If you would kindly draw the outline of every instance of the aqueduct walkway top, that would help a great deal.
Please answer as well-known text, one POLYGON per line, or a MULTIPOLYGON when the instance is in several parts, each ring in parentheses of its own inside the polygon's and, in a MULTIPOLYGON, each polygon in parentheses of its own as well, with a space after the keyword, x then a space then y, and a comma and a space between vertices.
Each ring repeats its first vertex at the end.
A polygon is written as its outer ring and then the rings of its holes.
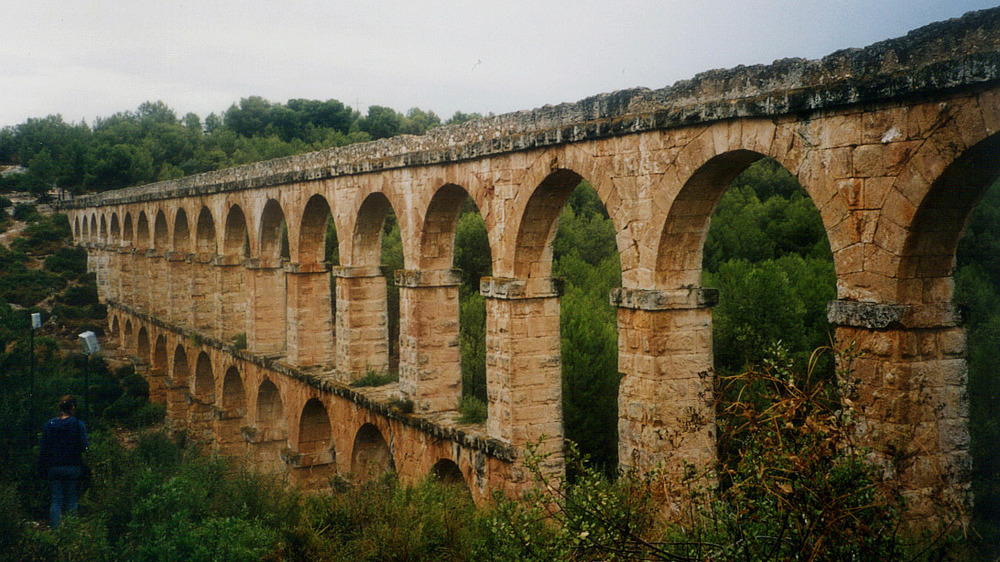
POLYGON ((709 215, 731 179, 759 157, 772 157, 795 175, 819 209, 834 254, 838 299, 829 307, 839 346, 855 340, 866 354, 854 364, 862 384, 859 408, 870 443, 903 443, 922 460, 900 469, 915 512, 927 513, 943 492, 964 496, 969 466, 963 330, 951 301, 955 249, 969 212, 1000 170, 1000 8, 926 26, 906 36, 815 60, 787 59, 768 65, 707 72, 662 90, 636 89, 434 129, 425 135, 397 137, 78 198, 66 206, 78 242, 87 245, 102 295, 112 306, 112 333, 167 379, 175 416, 206 424, 214 410, 220 441, 240 447, 274 444, 294 466, 347 471, 369 463, 394 464, 402 476, 415 477, 443 458, 468 481, 476 498, 492 486, 515 486, 521 478, 518 461, 524 444, 545 435, 554 471, 560 463, 559 284, 551 278, 552 239, 562 203, 582 178, 595 187, 615 224, 624 285, 611 296, 618 309, 620 387, 619 456, 624 466, 709 462, 715 456, 712 393, 711 291, 701 289, 701 262, 709 215), (457 274, 451 269, 456 218, 466 195, 474 200, 487 225, 494 277, 483 280, 481 291, 487 299, 487 372, 489 419, 483 428, 458 427, 449 418, 460 396, 457 274), (414 401, 415 413, 406 415, 342 384, 388 365, 384 276, 378 267, 382 221, 391 207, 401 228, 405 269, 396 273, 401 288, 400 381, 392 390, 414 401), (329 217, 339 234, 340 266, 323 264, 322 241, 329 217), (243 332, 249 348, 239 351, 229 344, 243 332))

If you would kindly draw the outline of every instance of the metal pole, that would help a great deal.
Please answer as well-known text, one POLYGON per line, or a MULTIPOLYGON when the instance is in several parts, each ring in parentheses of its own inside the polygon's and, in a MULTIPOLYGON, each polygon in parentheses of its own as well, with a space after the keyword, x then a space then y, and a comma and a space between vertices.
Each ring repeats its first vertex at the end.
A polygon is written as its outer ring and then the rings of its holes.
POLYGON ((29 348, 30 349, 29 372, 30 383, 29 390, 29 399, 33 398, 35 385, 34 364, 35 366, 34 343, 34 335, 35 331, 33 327, 30 329, 29 348))

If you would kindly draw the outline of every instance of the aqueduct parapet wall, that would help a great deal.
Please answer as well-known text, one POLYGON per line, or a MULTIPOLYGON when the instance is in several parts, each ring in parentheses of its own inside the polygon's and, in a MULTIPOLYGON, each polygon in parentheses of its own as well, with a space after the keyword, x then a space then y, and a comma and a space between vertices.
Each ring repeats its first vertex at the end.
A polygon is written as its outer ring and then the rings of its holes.
POLYGON ((1000 8, 917 29, 905 37, 808 61, 798 59, 705 74, 662 90, 633 90, 433 130, 426 135, 382 140, 79 198, 66 206, 78 242, 87 246, 102 297, 111 304, 112 336, 149 363, 175 418, 195 429, 211 430, 222 446, 241 452, 254 447, 264 463, 281 460, 301 472, 349 471, 360 466, 342 456, 390 460, 400 475, 417 479, 443 458, 456 464, 478 499, 490 488, 520 489, 524 446, 543 437, 551 471, 561 470, 562 439, 558 280, 552 278, 552 242, 559 213, 570 192, 583 179, 596 189, 615 224, 623 286, 610 295, 619 312, 619 462, 626 467, 706 465, 715 458, 711 308, 718 296, 701 287, 702 253, 710 216, 730 180, 758 158, 772 157, 796 176, 820 212, 834 255, 838 299, 829 306, 838 346, 858 345, 859 424, 877 456, 889 446, 904 446, 917 460, 899 469, 915 517, 934 513, 940 502, 966 503, 970 468, 964 333, 951 302, 956 245, 971 210, 1000 170, 1000 8), (487 301, 487 375, 489 418, 483 427, 458 427, 453 416, 461 392, 458 359, 458 273, 451 268, 456 217, 466 196, 473 198, 487 225, 494 277, 482 279, 481 292, 487 301), (399 383, 371 393, 348 389, 346 383, 388 366, 385 274, 378 266, 382 223, 390 208, 399 220, 405 269, 394 273, 401 289, 399 383), (339 236, 339 266, 323 263, 322 242, 329 216, 339 236), (406 415, 389 405, 393 397, 411 400, 416 411, 406 415), (246 334, 246 351, 231 345, 238 334, 246 334), (199 363, 212 377, 197 385, 199 363), (156 358, 162 337, 168 361, 156 358), (390 452, 381 452, 377 432, 390 452))

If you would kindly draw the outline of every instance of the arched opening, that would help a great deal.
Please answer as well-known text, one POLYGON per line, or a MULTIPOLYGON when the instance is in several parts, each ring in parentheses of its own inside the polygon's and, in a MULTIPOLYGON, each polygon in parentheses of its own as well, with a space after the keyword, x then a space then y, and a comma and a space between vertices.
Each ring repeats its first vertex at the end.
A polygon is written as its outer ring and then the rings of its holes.
MULTIPOLYGON (((674 454, 702 458, 708 464, 715 455, 722 467, 720 482, 725 489, 743 464, 744 453, 765 445, 752 443, 763 433, 746 431, 747 412, 764 410, 788 395, 788 389, 799 388, 822 393, 823 399, 836 399, 832 354, 813 354, 833 339, 827 316, 827 303, 837 297, 833 257, 821 215, 799 180, 778 162, 752 150, 734 150, 710 158, 691 175, 673 201, 659 241, 655 280, 661 289, 691 295, 684 305, 669 311, 661 346, 665 349, 662 387, 677 395, 698 397, 689 403, 699 422, 689 429, 688 443, 650 458, 651 462, 674 454)), ((666 404, 664 418, 679 417, 673 396, 658 394, 652 398, 666 404)))
POLYGON ((278 389, 272 381, 266 380, 259 385, 257 393, 256 418, 255 423, 256 433, 252 441, 255 455, 263 468, 278 471, 285 470, 287 466, 281 456, 287 445, 287 435, 285 417, 282 398, 278 389))
POLYGON ((171 377, 175 385, 186 386, 190 375, 190 367, 185 349, 182 344, 178 344, 175 349, 174 355, 174 359, 171 372, 171 377))
POLYGON ((156 213, 154 224, 153 249, 158 253, 166 252, 170 249, 169 238, 169 234, 166 216, 162 209, 156 213))
MULTIPOLYGON (((217 285, 216 275, 223 279, 222 273, 208 264, 217 254, 217 243, 215 225, 212 215, 208 208, 203 206, 200 210, 197 218, 194 249, 196 265, 187 267, 188 272, 196 268, 205 274, 188 275, 191 300, 192 319, 197 330, 216 333, 217 312, 212 294, 220 289, 217 285)), ((226 276, 227 281, 231 276, 226 276)))
POLYGON ((262 212, 260 223, 260 251, 262 259, 275 262, 281 259, 290 259, 287 226, 284 213, 278 201, 274 199, 269 199, 262 212))
POLYGON ((73 228, 74 234, 75 239, 79 242, 83 242, 82 235, 81 224, 80 217, 78 216, 74 218, 73 228))
POLYGON ((122 230, 122 239, 125 245, 133 245, 134 232, 133 231, 133 224, 131 214, 127 212, 124 217, 123 221, 122 230))
POLYGON ((111 319, 111 335, 113 339, 113 343, 120 344, 122 341, 121 325, 119 319, 117 315, 113 315, 111 319))
POLYGON ((145 211, 140 211, 136 223, 136 235, 134 244, 138 250, 147 250, 150 246, 150 239, 149 222, 145 211))
POLYGON ((150 372, 151 379, 150 390, 150 401, 160 403, 166 400, 166 392, 164 380, 168 372, 168 362, 167 341, 165 336, 161 334, 156 339, 153 349, 150 372))
POLYGON ((91 242, 98 242, 98 224, 97 217, 96 213, 92 213, 90 217, 90 230, 91 242))
POLYGON ((339 249, 335 225, 329 204, 323 196, 316 194, 309 199, 304 209, 300 224, 298 246, 298 256, 300 272, 287 277, 290 318, 292 322, 288 353, 290 363, 307 366, 320 364, 335 365, 336 333, 336 279, 327 269, 332 265, 339 265, 339 249))
MULTIPOLYGON (((965 437, 954 429, 954 418, 968 417, 968 451, 971 458, 972 523, 984 537, 996 536, 1000 529, 1000 376, 1000 306, 1000 202, 1000 134, 995 134, 967 150, 946 168, 934 182, 915 214, 900 264, 899 302, 940 307, 952 300, 962 307, 964 325, 939 328, 936 340, 942 342, 933 358, 935 379, 922 382, 939 424, 953 428, 941 433, 961 442, 965 437), (967 407, 964 403, 961 381, 948 376, 949 371, 962 374, 962 357, 967 358, 967 407), (960 348, 964 338, 965 354, 960 348)), ((940 439, 944 455, 960 459, 962 445, 940 439)))
POLYGON ((243 341, 249 340, 247 316, 248 296, 248 273, 241 263, 250 256, 250 243, 248 227, 243 211, 238 205, 232 205, 227 215, 224 230, 223 251, 226 263, 218 270, 219 280, 219 299, 221 315, 219 329, 222 339, 237 342, 242 335, 243 341))
POLYGON ((238 454, 245 449, 245 441, 242 435, 241 428, 246 412, 246 395, 242 379, 236 366, 231 366, 226 370, 222 385, 222 394, 221 405, 222 409, 217 428, 217 435, 221 451, 228 454, 238 454))
POLYGON ((197 359, 193 395, 204 404, 213 404, 215 401, 214 391, 215 387, 214 375, 210 359, 207 353, 201 352, 197 359))
POLYGON ((89 242, 90 233, 89 230, 89 219, 85 214, 82 221, 82 241, 89 242))
POLYGON ((271 380, 265 380, 259 385, 257 396, 257 417, 256 422, 259 428, 267 427, 284 430, 284 415, 282 399, 276 386, 271 380))
POLYGON ((173 241, 170 249, 175 252, 185 255, 192 251, 191 245, 189 225, 187 216, 184 208, 179 208, 176 213, 174 219, 173 241))
POLYGON ((137 336, 137 356, 141 362, 145 363, 150 361, 150 346, 149 335, 144 325, 139 330, 137 336))
POLYGON ((332 432, 327 410, 321 401, 316 398, 312 398, 306 402, 301 415, 299 427, 299 442, 298 449, 299 453, 313 457, 308 464, 314 464, 320 462, 328 463, 333 461, 332 432))
POLYGON ((531 311, 531 330, 546 334, 544 347, 533 370, 554 369, 553 361, 544 359, 553 355, 558 357, 560 387, 545 390, 558 397, 561 407, 547 414, 558 418, 565 438, 574 441, 594 466, 612 473, 618 466, 618 338, 617 315, 608 298, 611 290, 621 286, 621 263, 615 236, 616 228, 596 189, 580 175, 570 170, 562 169, 549 174, 533 192, 520 219, 514 263, 515 278, 524 279, 562 278, 564 282, 561 297, 555 291, 545 300, 548 304, 531 311))
POLYGON ((133 326, 129 318, 125 322, 122 337, 123 348, 127 354, 131 354, 134 350, 133 343, 133 326))
POLYGON ((246 273, 253 279, 253 295, 247 303, 250 308, 248 318, 251 324, 247 335, 250 349, 256 353, 271 355, 281 354, 286 351, 287 290, 283 262, 289 259, 289 253, 287 229, 284 213, 276 200, 270 198, 265 205, 260 217, 259 242, 260 254, 257 266, 246 273))
POLYGON ((117 213, 113 212, 111 215, 110 224, 110 238, 112 242, 116 243, 120 242, 121 238, 121 228, 119 222, 117 213))
MULTIPOLYGON (((486 300, 480 293, 480 279, 492 275, 492 253, 484 220, 473 198, 460 185, 446 184, 435 193, 428 207, 421 234, 418 270, 438 270, 456 268, 461 271, 461 284, 458 288, 457 303, 451 294, 451 288, 423 289, 419 299, 430 304, 429 317, 441 321, 432 331, 449 337, 457 315, 459 345, 457 362, 439 351, 435 355, 448 358, 450 363, 458 363, 461 386, 459 402, 460 421, 464 423, 480 423, 485 421, 487 409, 486 372, 486 300)), ((453 383, 450 365, 440 365, 442 386, 447 390, 453 383)), ((428 323, 425 318, 417 318, 418 325, 428 323)), ((440 389, 430 388, 430 392, 445 394, 440 389)), ((445 350, 451 346, 450 342, 443 341, 445 350)))
POLYGON ((438 482, 463 488, 468 492, 468 485, 465 478, 458 465, 450 459, 444 458, 436 462, 431 471, 431 477, 438 482))
POLYGON ((242 379, 238 370, 234 365, 227 369, 223 382, 222 397, 222 406, 227 415, 242 419, 245 414, 246 402, 245 392, 242 379))
POLYGON ((107 243, 108 239, 108 235, 106 215, 102 214, 100 219, 99 242, 102 243, 107 243))
POLYGON ((378 308, 385 307, 385 327, 372 326, 372 333, 385 331, 385 339, 373 346, 385 348, 387 355, 387 362, 384 366, 380 365, 381 359, 374 360, 371 365, 375 371, 383 370, 390 374, 398 372, 399 350, 399 290, 395 283, 393 272, 404 267, 404 260, 399 225, 391 204, 383 193, 372 193, 363 202, 358 213, 352 244, 353 265, 363 267, 380 265, 391 274, 387 277, 369 278, 367 283, 384 283, 385 287, 384 305, 374 301, 369 305, 378 308))
POLYGON ((242 259, 250 257, 250 244, 249 233, 244 213, 239 205, 232 205, 229 210, 226 221, 224 233, 224 254, 242 259))
POLYGON ((368 481, 387 473, 395 471, 394 461, 388 445, 380 430, 374 424, 366 423, 359 430, 354 441, 351 465, 351 470, 355 477, 361 481, 368 481))
POLYGON ((217 254, 215 224, 211 213, 207 207, 202 207, 198 215, 196 230, 196 243, 195 252, 204 260, 217 254))

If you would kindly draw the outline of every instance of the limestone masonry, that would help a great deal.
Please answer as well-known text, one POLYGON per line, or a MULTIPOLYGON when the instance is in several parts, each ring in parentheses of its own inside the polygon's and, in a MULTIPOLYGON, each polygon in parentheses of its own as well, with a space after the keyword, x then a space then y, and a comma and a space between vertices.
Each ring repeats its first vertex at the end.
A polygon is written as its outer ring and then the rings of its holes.
POLYGON ((755 160, 771 156, 795 175, 819 209, 834 254, 838 298, 828 308, 838 347, 863 351, 854 364, 861 398, 855 402, 862 438, 904 487, 913 520, 961 511, 968 502, 970 467, 964 330, 952 301, 955 248, 972 208, 1000 171, 1000 8, 930 25, 899 38, 813 60, 787 59, 768 65, 707 72, 662 90, 634 89, 432 130, 422 137, 403 136, 79 198, 64 206, 110 310, 110 338, 142 364, 175 423, 213 440, 220 449, 290 475, 308 487, 337 472, 363 478, 391 469, 410 482, 431 473, 461 475, 477 501, 499 488, 517 494, 527 483, 522 464, 525 444, 541 440, 551 472, 562 471, 562 442, 559 307, 562 284, 550 272, 555 222, 567 197, 582 179, 595 187, 616 226, 623 285, 609 296, 619 312, 619 456, 622 467, 680 469, 682 461, 704 467, 715 459, 711 310, 719 292, 701 287, 702 252, 710 215, 729 182, 755 160), (456 218, 467 195, 474 200, 488 227, 494 277, 481 280, 487 304, 488 421, 479 427, 458 425, 456 409, 461 392, 458 313, 459 272, 451 268, 456 218), (406 269, 393 273, 400 287, 399 382, 374 389, 352 389, 347 383, 390 367, 385 274, 379 266, 381 227, 390 208, 399 220, 406 269), (328 219, 338 232, 340 265, 322 262, 328 219))

